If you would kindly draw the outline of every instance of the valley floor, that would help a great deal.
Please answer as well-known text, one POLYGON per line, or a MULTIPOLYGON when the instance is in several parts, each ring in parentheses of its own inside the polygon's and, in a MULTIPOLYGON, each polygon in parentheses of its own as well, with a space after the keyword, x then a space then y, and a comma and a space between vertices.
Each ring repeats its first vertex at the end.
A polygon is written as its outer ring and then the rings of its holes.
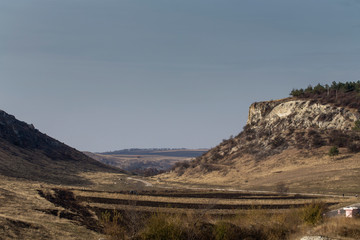
MULTIPOLYGON (((290 216, 294 210, 304 207, 315 202, 322 202, 326 208, 335 209, 354 203, 358 200, 352 197, 332 196, 317 196, 280 193, 218 190, 212 189, 191 189, 183 184, 182 186, 169 185, 146 178, 140 178, 123 174, 103 173, 82 173, 81 177, 86 179, 93 184, 85 186, 54 185, 0 176, 0 239, 93 239, 97 240, 102 238, 107 239, 114 235, 114 229, 123 229, 122 225, 116 225, 109 228, 109 221, 105 221, 107 216, 111 218, 120 213, 124 226, 137 226, 138 229, 121 230, 128 238, 132 234, 147 234, 149 224, 153 221, 176 221, 180 217, 184 223, 188 235, 193 231, 190 222, 195 220, 194 224, 210 224, 211 234, 225 221, 230 226, 236 222, 236 229, 248 229, 252 235, 249 226, 238 220, 240 216, 254 222, 256 227, 262 227, 252 215, 256 217, 263 215, 260 219, 275 225, 269 225, 269 231, 279 223, 270 221, 271 216, 277 216, 284 221, 290 216)), ((296 224, 290 227, 292 234, 286 233, 287 238, 296 239, 297 234, 302 234, 296 224)), ((122 239, 119 235, 117 239, 122 239)))

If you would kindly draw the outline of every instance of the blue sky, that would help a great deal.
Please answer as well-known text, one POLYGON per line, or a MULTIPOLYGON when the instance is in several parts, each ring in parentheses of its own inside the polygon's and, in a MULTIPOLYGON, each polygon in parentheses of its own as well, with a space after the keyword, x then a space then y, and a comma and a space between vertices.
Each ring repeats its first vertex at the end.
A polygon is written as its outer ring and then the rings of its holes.
POLYGON ((246 122, 249 105, 253 102, 287 97, 292 88, 305 87, 310 84, 360 80, 360 1, 352 0, 151 0, 1 0, 0 8, 0 108, 22 120, 34 124, 36 128, 80 150, 103 151, 135 147, 213 147, 223 139, 239 133, 246 122))

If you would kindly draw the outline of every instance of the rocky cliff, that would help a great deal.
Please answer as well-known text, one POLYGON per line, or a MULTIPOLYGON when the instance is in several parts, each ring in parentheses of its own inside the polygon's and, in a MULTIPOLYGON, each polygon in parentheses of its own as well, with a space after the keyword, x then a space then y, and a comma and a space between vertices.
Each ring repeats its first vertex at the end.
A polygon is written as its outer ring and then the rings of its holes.
MULTIPOLYGON (((247 178, 249 174, 256 176, 264 171, 272 172, 279 166, 287 167, 301 159, 325 159, 329 158, 328 154, 330 146, 336 146, 349 156, 360 151, 360 136, 359 131, 354 130, 355 123, 360 119, 359 110, 327 104, 311 99, 288 98, 280 100, 254 103, 250 106, 248 120, 242 132, 236 136, 224 141, 217 146, 190 163, 177 164, 170 174, 170 179, 176 178, 191 179, 199 178, 204 179, 208 176, 207 181, 223 179, 234 181, 247 178), (281 164, 279 159, 286 159, 281 164), (263 167, 270 165, 274 167, 263 167)), ((306 160, 300 164, 307 165, 306 160)))
POLYGON ((104 171, 110 172, 118 171, 112 168, 92 159, 84 154, 42 133, 32 125, 18 120, 13 116, 5 112, 0 110, 0 174, 7 176, 34 180, 38 180, 56 183, 82 183, 82 179, 77 174, 86 171, 104 171))
POLYGON ((324 130, 328 130, 333 129, 345 131, 351 130, 354 126, 354 122, 358 120, 360 116, 358 112, 354 109, 348 109, 341 107, 332 106, 332 105, 318 103, 312 100, 290 99, 267 102, 261 102, 255 103, 250 106, 247 125, 256 128, 259 124, 261 127, 264 123, 266 128, 274 128, 281 122, 284 129, 288 128, 298 128, 302 129, 311 128, 316 128, 324 130))

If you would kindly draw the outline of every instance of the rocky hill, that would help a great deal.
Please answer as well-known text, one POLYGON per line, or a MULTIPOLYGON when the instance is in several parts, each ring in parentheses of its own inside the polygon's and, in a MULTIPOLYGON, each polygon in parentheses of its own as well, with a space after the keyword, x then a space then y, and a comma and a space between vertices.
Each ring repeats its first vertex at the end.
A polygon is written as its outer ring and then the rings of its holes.
MULTIPOLYGON (((275 185, 281 181, 298 184, 302 181, 301 174, 308 176, 304 171, 316 173, 316 169, 324 169, 324 165, 328 166, 340 163, 329 156, 329 150, 333 145, 340 149, 340 155, 334 159, 349 160, 343 167, 347 164, 357 168, 356 164, 359 159, 360 145, 360 135, 358 128, 360 116, 359 109, 334 103, 318 96, 322 93, 304 96, 292 97, 280 100, 254 103, 250 106, 248 120, 246 125, 241 133, 235 137, 225 140, 216 147, 191 162, 178 163, 170 173, 162 176, 161 180, 174 181, 185 181, 191 183, 214 184, 237 184, 245 187, 256 187, 264 189, 275 185), (291 178, 297 176, 297 181, 291 178)), ((340 92, 345 96, 354 95, 353 91, 348 93, 340 92)), ((342 172, 342 166, 332 166, 342 172)))
POLYGON ((32 125, 18 120, 13 116, 8 114, 4 111, 0 111, 0 174, 11 177, 21 178, 44 181, 52 183, 70 184, 81 184, 85 181, 77 175, 81 172, 98 171, 112 172, 119 171, 92 159, 84 154, 42 133, 32 125))

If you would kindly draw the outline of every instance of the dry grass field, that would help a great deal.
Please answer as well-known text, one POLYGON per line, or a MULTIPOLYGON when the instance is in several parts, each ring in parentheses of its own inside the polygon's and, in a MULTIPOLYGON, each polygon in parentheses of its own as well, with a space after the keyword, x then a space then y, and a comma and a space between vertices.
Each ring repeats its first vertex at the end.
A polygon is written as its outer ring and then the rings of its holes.
POLYGON ((198 187, 225 188, 252 190, 257 190, 274 191, 279 183, 284 183, 290 192, 307 193, 340 194, 352 196, 360 192, 360 154, 354 154, 350 153, 345 149, 340 148, 340 154, 334 158, 328 155, 329 149, 327 146, 309 151, 305 149, 300 150, 296 149, 285 150, 280 154, 275 155, 259 162, 251 156, 245 156, 239 159, 235 159, 233 165, 229 166, 222 166, 220 171, 213 171, 206 173, 194 171, 188 171, 184 174, 180 176, 173 172, 155 176, 151 179, 155 183, 171 184, 180 186, 186 184, 189 186, 198 187))
MULTIPOLYGON (((297 234, 302 234, 310 229, 315 233, 326 233, 331 235, 330 230, 321 224, 310 228, 297 221, 290 226, 285 224, 291 219, 300 219, 300 210, 315 202, 321 202, 325 208, 334 209, 354 203, 357 199, 346 197, 315 196, 307 195, 251 192, 243 191, 225 191, 209 189, 198 190, 170 188, 163 185, 148 186, 134 178, 124 174, 104 173, 82 173, 80 177, 85 179, 92 184, 86 185, 58 185, 35 182, 1 176, 0 199, 0 239, 145 239, 165 239, 154 237, 159 233, 168 234, 167 230, 155 230, 161 226, 168 226, 181 236, 175 239, 211 239, 217 234, 230 234, 229 229, 236 229, 240 232, 231 232, 231 234, 243 234, 255 237, 262 236, 266 239, 276 239, 275 237, 282 236, 286 239, 296 239, 297 234), (287 228, 278 228, 278 223, 282 223, 287 228), (206 238, 199 238, 203 234, 211 234, 206 238), (295 212, 297 217, 293 218, 295 212)), ((329 223, 341 228, 342 224, 333 221, 329 223)), ((215 239, 238 239, 231 238, 214 238, 215 239)), ((353 226, 357 226, 358 222, 354 222, 353 226)))
POLYGON ((38 194, 38 190, 50 188, 54 186, 29 181, 21 179, 13 179, 0 176, 1 183, 0 190, 0 239, 99 239, 102 235, 94 231, 90 231, 84 226, 77 224, 70 220, 53 215, 48 213, 51 211, 59 213, 66 210, 64 208, 57 206, 43 198, 38 194))

